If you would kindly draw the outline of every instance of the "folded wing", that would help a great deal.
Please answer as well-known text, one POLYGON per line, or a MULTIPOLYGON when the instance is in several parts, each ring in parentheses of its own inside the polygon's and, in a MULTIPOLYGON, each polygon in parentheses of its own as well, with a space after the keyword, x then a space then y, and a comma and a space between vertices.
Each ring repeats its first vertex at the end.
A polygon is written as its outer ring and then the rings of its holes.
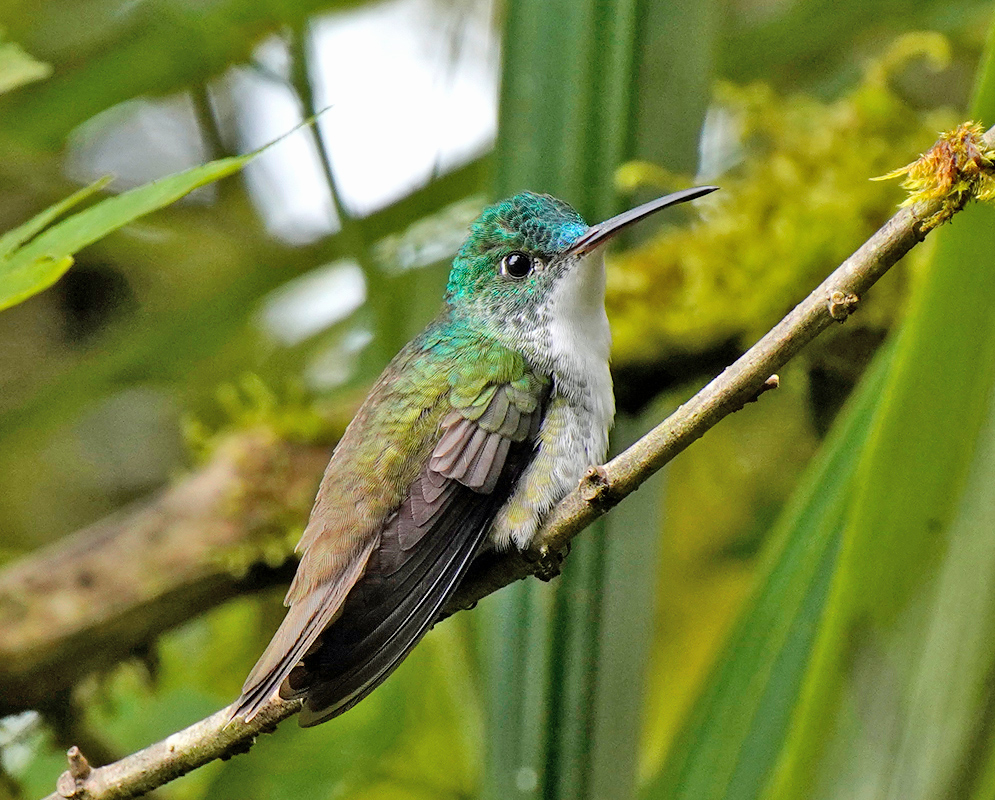
POLYGON ((234 715, 253 716, 277 689, 283 698, 305 698, 300 724, 315 725, 349 709, 385 680, 433 624, 442 607, 458 585, 487 534, 491 522, 534 454, 549 383, 527 371, 516 379, 504 382, 479 381, 472 391, 450 392, 447 398, 448 413, 441 421, 430 456, 418 476, 410 483, 399 505, 387 516, 378 534, 361 542, 329 571, 336 579, 318 584, 302 596, 299 590, 282 625, 247 680, 234 715))

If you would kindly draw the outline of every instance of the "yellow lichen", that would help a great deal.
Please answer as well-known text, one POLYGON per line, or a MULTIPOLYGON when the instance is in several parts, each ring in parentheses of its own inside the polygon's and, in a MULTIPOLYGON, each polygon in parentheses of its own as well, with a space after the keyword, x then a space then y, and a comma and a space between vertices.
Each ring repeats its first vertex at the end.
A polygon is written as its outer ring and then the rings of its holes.
POLYGON ((280 438, 295 442, 314 443, 335 441, 345 425, 320 411, 299 382, 292 383, 279 393, 268 385, 256 374, 245 374, 237 383, 221 383, 215 391, 215 398, 221 413, 221 421, 213 425, 192 414, 187 415, 182 422, 184 438, 188 449, 199 463, 207 460, 214 452, 216 445, 235 432, 250 429, 268 429, 280 438))
MULTIPOLYGON (((218 547, 211 554, 211 561, 236 578, 243 578, 253 565, 279 566, 291 556, 302 532, 316 490, 307 473, 299 475, 290 456, 289 443, 330 444, 340 436, 345 424, 340 412, 333 414, 320 412, 316 403, 297 383, 277 393, 255 374, 242 377, 238 382, 221 384, 215 392, 219 417, 212 425, 190 414, 184 421, 184 432, 188 448, 198 463, 220 463, 230 475, 220 514, 243 532, 232 544, 218 547)), ((342 409, 347 412, 353 404, 346 400, 342 409)))
POLYGON ((995 199, 995 149, 989 147, 983 137, 984 127, 978 122, 964 122, 952 130, 941 133, 938 141, 914 162, 873 180, 883 180, 905 176, 902 186, 910 192, 902 206, 908 206, 923 202, 940 201, 941 207, 923 220, 923 227, 927 230, 947 221, 971 199, 990 201, 995 199))

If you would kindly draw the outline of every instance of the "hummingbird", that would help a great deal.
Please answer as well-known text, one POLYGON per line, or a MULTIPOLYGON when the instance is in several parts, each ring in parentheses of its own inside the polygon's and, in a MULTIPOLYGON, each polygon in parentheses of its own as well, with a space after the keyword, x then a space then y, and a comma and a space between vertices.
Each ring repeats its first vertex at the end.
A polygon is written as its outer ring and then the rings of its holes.
POLYGON ((669 194, 590 227, 569 204, 548 195, 524 192, 484 209, 454 258, 441 314, 391 360, 342 436, 324 473, 307 526, 299 543, 300 562, 285 601, 288 614, 246 680, 231 716, 251 719, 273 695, 304 700, 298 722, 306 728, 346 712, 383 682, 428 631, 480 551, 528 548, 545 516, 579 481, 587 469, 605 460, 615 408, 609 358, 611 336, 605 308, 604 244, 621 231, 659 210, 704 196, 718 187, 704 186, 669 194))

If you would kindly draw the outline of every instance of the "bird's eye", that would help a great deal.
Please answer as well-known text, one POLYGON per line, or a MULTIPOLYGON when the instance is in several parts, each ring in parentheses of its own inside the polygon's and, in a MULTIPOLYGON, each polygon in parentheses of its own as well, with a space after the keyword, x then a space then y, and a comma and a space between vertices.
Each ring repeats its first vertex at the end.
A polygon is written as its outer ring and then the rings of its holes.
POLYGON ((501 273, 513 279, 521 279, 525 277, 533 270, 538 260, 523 252, 515 251, 504 256, 501 262, 501 273))

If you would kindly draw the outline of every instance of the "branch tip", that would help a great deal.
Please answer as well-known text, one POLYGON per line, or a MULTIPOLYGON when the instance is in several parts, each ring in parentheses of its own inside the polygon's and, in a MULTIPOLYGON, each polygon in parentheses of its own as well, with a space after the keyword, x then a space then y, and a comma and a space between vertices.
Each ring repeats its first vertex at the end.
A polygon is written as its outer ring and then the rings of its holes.
POLYGON ((84 793, 84 783, 91 774, 92 769, 88 761, 77 746, 71 746, 67 752, 68 769, 59 776, 56 783, 57 792, 61 797, 66 798, 82 797, 84 793))
POLYGON ((968 121, 950 131, 942 132, 937 142, 914 162, 872 180, 882 180, 905 176, 902 185, 910 193, 902 205, 911 206, 922 203, 940 203, 939 208, 926 213, 921 221, 923 233, 947 221, 971 199, 984 202, 995 200, 995 150, 978 122, 968 121))
POLYGON ((587 504, 597 505, 606 501, 611 487, 609 476, 603 466, 597 465, 588 469, 580 481, 579 489, 582 498, 587 504))
POLYGON ((89 775, 92 768, 77 746, 72 746, 67 752, 67 759, 69 766, 69 772, 74 779, 85 780, 89 775))
POLYGON ((747 405, 758 402, 762 395, 769 391, 779 388, 780 384, 780 379, 777 374, 773 374, 766 379, 760 386, 754 394, 737 406, 731 409, 733 411, 738 411, 743 409, 747 405))

